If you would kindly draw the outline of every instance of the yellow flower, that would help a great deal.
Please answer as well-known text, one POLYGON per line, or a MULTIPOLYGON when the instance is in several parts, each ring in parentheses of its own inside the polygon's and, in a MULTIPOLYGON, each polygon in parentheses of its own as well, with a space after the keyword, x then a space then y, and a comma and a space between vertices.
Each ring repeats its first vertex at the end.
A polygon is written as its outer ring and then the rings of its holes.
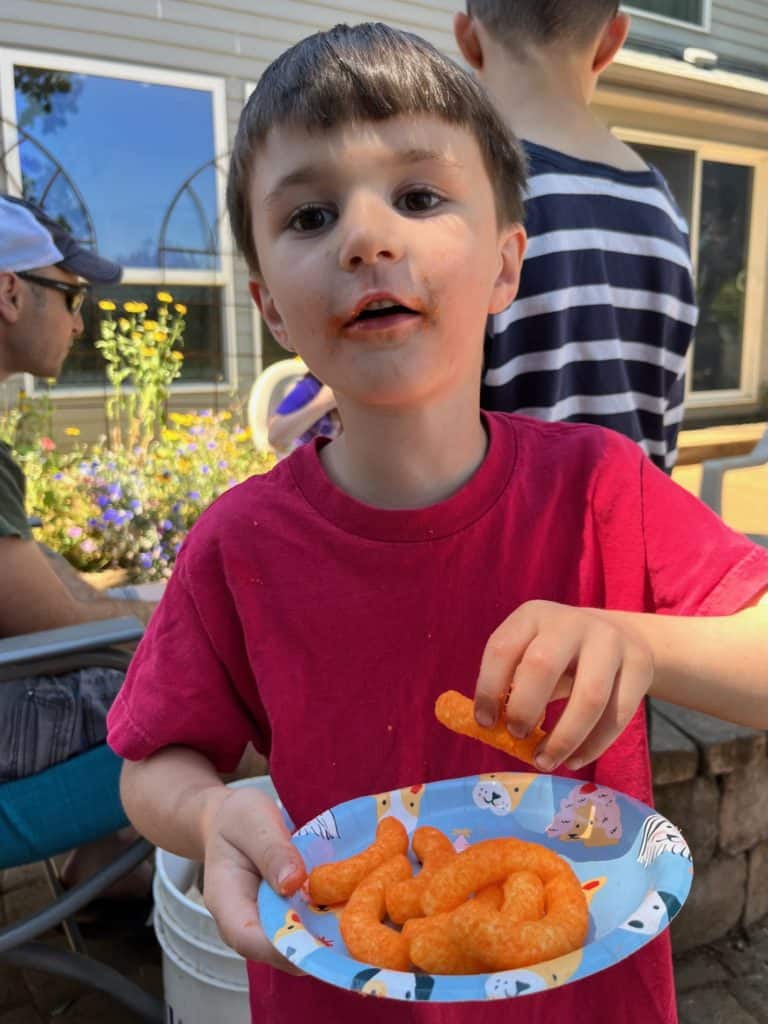
POLYGON ((135 342, 141 341, 143 336, 141 331, 135 331, 131 333, 131 340, 135 342))
POLYGON ((115 311, 116 307, 115 303, 109 300, 101 300, 98 302, 98 306, 101 310, 108 311, 115 311))
POLYGON ((251 436, 251 432, 249 428, 245 428, 233 436, 233 438, 236 442, 240 442, 250 440, 251 436))
POLYGON ((182 352, 177 351, 173 351, 171 354, 171 358, 178 362, 184 359, 182 352))
POLYGON ((175 311, 180 315, 183 316, 187 314, 187 306, 181 303, 177 303, 174 307, 175 311))
POLYGON ((150 331, 154 331, 157 327, 157 321, 148 319, 143 320, 143 326, 145 330, 150 331))
POLYGON ((219 418, 222 422, 226 421, 232 418, 232 414, 228 411, 223 411, 225 412, 220 413, 219 418))
POLYGON ((156 296, 158 302, 165 304, 169 304, 173 301, 173 297, 170 293, 166 292, 158 292, 156 296))
POLYGON ((157 342, 165 342, 168 337, 168 332, 161 329, 154 332, 154 340, 157 342))
POLYGON ((74 437, 79 436, 81 432, 79 428, 72 426, 65 428, 64 433, 69 436, 74 437))
POLYGON ((125 303, 123 307, 125 311, 131 314, 139 314, 145 312, 148 308, 146 303, 130 301, 125 303))
POLYGON ((120 318, 118 322, 121 331, 126 332, 130 329, 130 322, 125 318, 120 318))
POLYGON ((162 432, 162 436, 164 440, 171 441, 177 441, 182 440, 184 435, 177 431, 168 429, 169 428, 163 428, 162 432))
POLYGON ((153 356, 157 353, 154 347, 148 346, 142 346, 140 353, 142 357, 148 358, 153 356))

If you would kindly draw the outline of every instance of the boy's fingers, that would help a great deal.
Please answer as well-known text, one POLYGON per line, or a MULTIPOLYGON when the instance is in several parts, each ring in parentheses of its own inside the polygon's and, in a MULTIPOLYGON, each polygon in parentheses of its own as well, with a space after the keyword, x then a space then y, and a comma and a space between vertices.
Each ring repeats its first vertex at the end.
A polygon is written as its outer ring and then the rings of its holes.
POLYGON ((603 753, 621 734, 632 718, 651 684, 653 675, 652 663, 645 659, 636 660, 630 657, 623 664, 620 670, 612 693, 601 718, 585 741, 567 758, 566 767, 574 771, 591 762, 603 753))
POLYGON ((615 643, 606 643, 604 637, 598 636, 588 641, 579 654, 579 660, 570 695, 563 711, 555 726, 537 750, 536 761, 537 767, 543 771, 553 771, 584 744, 602 720, 615 693, 617 676, 621 667, 621 651, 615 643))
POLYGON ((514 673, 506 711, 507 728, 514 737, 523 738, 529 734, 543 717, 548 703, 552 700, 560 679, 564 676, 576 653, 576 647, 572 639, 566 634, 561 633, 557 637, 537 635, 525 650, 514 673))
POLYGON ((496 629, 487 642, 483 652, 475 690, 475 718, 479 725, 489 727, 495 724, 518 664, 535 633, 535 626, 520 608, 511 615, 496 629))

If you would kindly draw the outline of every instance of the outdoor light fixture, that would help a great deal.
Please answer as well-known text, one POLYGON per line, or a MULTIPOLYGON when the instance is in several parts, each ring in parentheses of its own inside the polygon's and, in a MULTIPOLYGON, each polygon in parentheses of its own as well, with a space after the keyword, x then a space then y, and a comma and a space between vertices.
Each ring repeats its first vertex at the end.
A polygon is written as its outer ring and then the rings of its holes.
POLYGON ((694 47, 686 47, 683 52, 683 60, 692 65, 700 68, 711 69, 715 67, 719 60, 718 54, 710 50, 694 47))

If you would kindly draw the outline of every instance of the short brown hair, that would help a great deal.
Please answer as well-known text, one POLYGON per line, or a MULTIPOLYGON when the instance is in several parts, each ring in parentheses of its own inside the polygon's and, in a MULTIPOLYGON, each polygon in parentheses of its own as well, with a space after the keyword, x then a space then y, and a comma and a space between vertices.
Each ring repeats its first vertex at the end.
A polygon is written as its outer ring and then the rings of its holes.
POLYGON ((234 237, 252 272, 258 273, 258 258, 253 237, 250 182, 254 158, 273 127, 288 124, 300 126, 309 132, 327 132, 347 123, 383 120, 403 115, 433 115, 470 131, 478 143, 493 190, 498 221, 501 227, 522 221, 525 160, 522 150, 481 87, 468 73, 421 38, 376 22, 353 26, 341 25, 306 38, 282 54, 266 70, 242 111, 231 157, 227 194, 228 209, 234 237))
POLYGON ((616 0, 467 0, 468 13, 479 20, 487 30, 499 42, 516 54, 524 55, 526 44, 547 44, 561 39, 570 41, 577 45, 585 44, 618 12, 619 4, 616 0))

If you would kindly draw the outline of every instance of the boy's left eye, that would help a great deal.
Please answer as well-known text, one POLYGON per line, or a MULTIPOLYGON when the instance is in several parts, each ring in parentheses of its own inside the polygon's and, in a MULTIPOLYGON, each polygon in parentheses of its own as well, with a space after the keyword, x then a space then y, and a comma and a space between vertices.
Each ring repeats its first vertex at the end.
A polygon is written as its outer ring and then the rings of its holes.
POLYGON ((442 197, 436 193, 425 189, 415 189, 407 192, 400 196, 396 204, 397 208, 409 212, 426 212, 438 206, 442 201, 442 197))

